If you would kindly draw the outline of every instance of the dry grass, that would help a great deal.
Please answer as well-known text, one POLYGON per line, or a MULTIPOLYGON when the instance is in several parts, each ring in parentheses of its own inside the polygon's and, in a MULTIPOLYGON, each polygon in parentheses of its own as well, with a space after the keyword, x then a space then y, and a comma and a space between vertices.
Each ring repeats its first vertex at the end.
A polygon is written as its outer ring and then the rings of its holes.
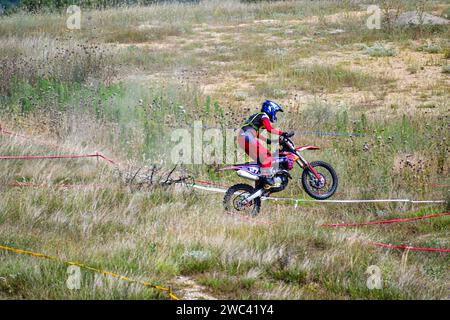
MULTIPOLYGON (((173 4, 83 12, 83 29, 70 32, 64 29, 65 16, 57 14, 17 14, 0 18, 0 44, 1 76, 0 119, 4 126, 64 146, 59 152, 66 154, 100 152, 139 166, 165 163, 171 129, 200 119, 210 126, 238 127, 264 98, 275 98, 287 107, 279 126, 300 131, 358 132, 367 136, 357 138, 298 136, 295 142, 320 145, 323 151, 306 155, 309 160, 322 159, 332 163, 339 173, 341 184, 336 198, 448 198, 448 188, 436 188, 432 184, 445 184, 450 169, 448 120, 449 94, 446 29, 369 31, 364 28, 365 9, 346 1, 286 1, 270 3, 247 4, 231 1, 207 1, 195 6, 173 4), (396 54, 366 54, 378 44, 395 49, 396 54)), ((354 205, 310 204, 295 208, 290 204, 264 202, 262 215, 250 221, 223 214, 219 195, 171 187, 142 191, 125 186, 117 171, 91 160, 68 161, 0 162, 1 181, 0 224, 0 243, 43 252, 166 285, 171 283, 181 296, 189 297, 190 285, 205 291, 203 296, 240 299, 276 298, 285 299, 448 299, 448 254, 406 252, 368 247, 367 241, 449 248, 449 218, 385 226, 330 230, 319 227, 324 223, 363 221, 444 212, 443 206, 422 207, 399 204, 354 205), (384 290, 368 290, 366 285, 368 265, 380 266, 384 280, 384 290), (52 185, 48 188, 6 188, 15 181, 52 185), (63 189, 59 184, 103 185, 107 188, 63 189)), ((163 298, 159 293, 114 282, 112 291, 95 285, 94 275, 85 272, 81 291, 67 290, 65 266, 0 252, 0 297, 27 299, 104 299, 163 298)), ((56 150, 0 136, 0 155, 53 154, 56 150)), ((184 168, 196 176, 231 184, 237 177, 218 174, 214 165, 184 168)), ((297 181, 293 181, 283 196, 304 197, 297 181)), ((435 3, 435 9, 443 11, 447 5, 435 3)))
MULTIPOLYGON (((367 251, 367 241, 406 243, 418 246, 448 246, 448 219, 444 218, 434 221, 356 229, 328 230, 321 228, 319 224, 340 221, 366 221, 376 219, 375 212, 384 211, 384 218, 394 218, 401 207, 360 207, 310 206, 294 209, 290 206, 265 203, 264 214, 251 222, 224 215, 221 211, 220 196, 190 191, 159 190, 152 193, 130 192, 122 187, 103 165, 97 166, 95 162, 80 160, 67 165, 46 161, 36 163, 2 162, 2 172, 9 172, 9 177, 29 177, 33 182, 66 181, 109 185, 107 189, 75 191, 55 188, 45 189, 3 189, 2 194, 2 226, 0 234, 3 244, 59 255, 63 259, 84 261, 97 266, 142 279, 148 279, 162 283, 175 283, 175 275, 186 275, 204 285, 211 296, 226 298, 289 298, 299 299, 324 298, 331 299, 363 298, 445 298, 447 275, 444 267, 449 260, 446 255, 410 252, 405 264, 399 265, 405 257, 399 252, 373 248, 367 251), (367 290, 365 270, 370 264, 377 264, 383 271, 385 290, 367 290), (432 236, 416 238, 416 234, 432 236)), ((119 282, 115 291, 95 287, 91 274, 85 272, 82 290, 73 292, 65 288, 65 268, 53 263, 2 253, 2 274, 7 280, 1 285, 4 298, 155 298, 154 293, 137 288, 132 290, 119 282)), ((14 147, 3 139, 2 154, 14 147)), ((415 214, 435 213, 439 208, 428 208, 415 214)), ((34 153, 36 148, 29 148, 27 152, 34 153)))

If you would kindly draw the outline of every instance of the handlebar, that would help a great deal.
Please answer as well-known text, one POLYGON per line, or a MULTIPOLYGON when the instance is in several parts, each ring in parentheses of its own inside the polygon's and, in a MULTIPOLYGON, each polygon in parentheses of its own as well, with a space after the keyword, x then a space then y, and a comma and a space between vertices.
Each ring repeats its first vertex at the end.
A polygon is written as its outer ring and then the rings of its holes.
POLYGON ((289 131, 291 132, 287 132, 282 135, 286 138, 290 138, 294 136, 295 134, 295 132, 293 131, 289 131))
POLYGON ((281 136, 280 137, 280 143, 286 146, 293 151, 295 150, 295 145, 292 140, 288 139, 296 134, 292 131, 287 133, 286 133, 281 136))

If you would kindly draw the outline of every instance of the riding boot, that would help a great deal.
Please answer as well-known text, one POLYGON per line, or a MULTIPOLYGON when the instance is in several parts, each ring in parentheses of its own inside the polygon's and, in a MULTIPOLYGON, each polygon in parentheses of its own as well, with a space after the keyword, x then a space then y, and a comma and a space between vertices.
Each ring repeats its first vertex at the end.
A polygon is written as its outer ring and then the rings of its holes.
POLYGON ((269 188, 277 187, 275 181, 274 182, 274 177, 273 168, 262 168, 261 171, 260 177, 263 183, 265 189, 271 189, 269 188))

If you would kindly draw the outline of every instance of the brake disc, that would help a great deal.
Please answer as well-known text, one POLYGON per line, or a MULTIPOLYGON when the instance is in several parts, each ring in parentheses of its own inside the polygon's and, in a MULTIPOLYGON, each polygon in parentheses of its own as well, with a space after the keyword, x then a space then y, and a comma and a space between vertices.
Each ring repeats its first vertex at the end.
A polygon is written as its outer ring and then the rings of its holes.
POLYGON ((318 173, 321 179, 319 181, 313 174, 312 176, 312 180, 310 181, 310 185, 315 188, 318 189, 320 189, 324 187, 326 182, 326 180, 324 176, 320 173, 318 173))
POLYGON ((248 204, 249 203, 244 203, 246 199, 248 196, 247 194, 246 196, 240 195, 238 200, 236 204, 235 202, 235 209, 239 210, 239 211, 246 207, 248 204))

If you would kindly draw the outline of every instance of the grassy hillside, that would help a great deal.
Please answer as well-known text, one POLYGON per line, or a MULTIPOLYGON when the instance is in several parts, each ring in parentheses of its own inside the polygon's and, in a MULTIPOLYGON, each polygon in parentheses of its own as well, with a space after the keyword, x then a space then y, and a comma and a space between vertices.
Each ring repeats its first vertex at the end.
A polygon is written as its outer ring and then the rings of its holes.
MULTIPOLYGON (((449 217, 382 226, 330 229, 320 227, 324 223, 361 222, 400 217, 412 217, 448 211, 445 205, 377 204, 293 204, 264 201, 261 216, 251 219, 223 214, 220 195, 173 186, 137 187, 138 179, 129 179, 141 167, 140 175, 157 166, 162 177, 174 167, 169 158, 172 131, 198 120, 207 127, 236 128, 267 98, 278 100, 286 108, 277 126, 302 132, 335 132, 354 136, 297 135, 294 139, 297 144, 316 144, 323 148, 305 155, 309 160, 322 159, 334 165, 341 181, 335 199, 407 198, 416 199, 449 199, 449 112, 450 80, 448 73, 450 47, 448 26, 386 27, 380 30, 368 30, 365 24, 367 17, 365 1, 290 1, 247 3, 231 1, 206 1, 196 5, 179 3, 82 11, 81 30, 67 30, 65 14, 20 12, 0 18, 0 122, 4 127, 63 147, 59 150, 31 141, 0 135, 0 155, 84 154, 99 151, 123 163, 120 169, 91 159, 67 160, 0 161, 0 244, 54 255, 174 288, 178 295, 185 298, 370 299, 448 299, 449 275, 449 255, 444 253, 401 251, 367 246, 369 241, 421 247, 450 248, 449 217), (366 283, 370 264, 381 268, 384 284, 383 290, 368 290, 366 283), (16 182, 51 185, 46 188, 9 187, 16 182), (87 188, 63 188, 65 184, 91 186, 87 188)), ((47 299, 165 298, 156 291, 117 281, 101 285, 91 272, 84 272, 81 290, 66 289, 67 266, 30 257, 0 252, 0 298, 47 299)), ((240 179, 216 171, 222 164, 177 166, 176 175, 187 173, 201 179, 231 185, 240 179)), ((444 1, 428 1, 427 12, 446 17, 450 8, 444 1)), ((306 198, 297 178, 280 196, 306 198)), ((404 1, 401 11, 415 9, 415 2, 404 1)))

